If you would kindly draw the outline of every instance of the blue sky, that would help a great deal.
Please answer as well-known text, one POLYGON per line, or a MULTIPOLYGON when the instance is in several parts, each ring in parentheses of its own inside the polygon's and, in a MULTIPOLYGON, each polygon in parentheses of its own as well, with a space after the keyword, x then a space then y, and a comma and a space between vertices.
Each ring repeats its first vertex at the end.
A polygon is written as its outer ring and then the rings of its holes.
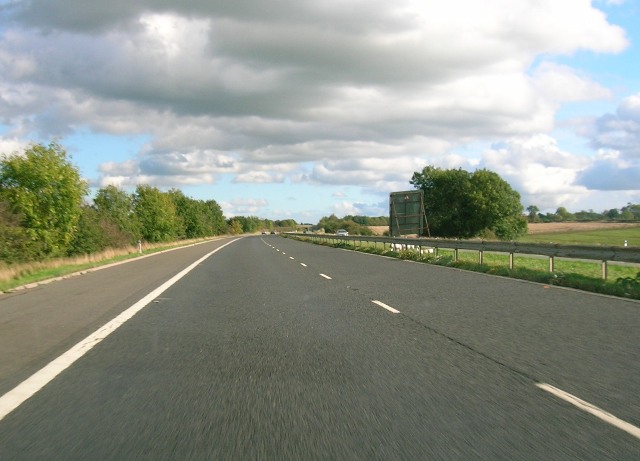
POLYGON ((640 2, 627 0, 453 0, 446 2, 427 0, 258 1, 254 0, 165 2, 136 0, 88 3, 84 0, 0 0, 0 153, 21 152, 31 142, 60 141, 94 189, 113 184, 130 191, 141 183, 180 189, 193 198, 218 200, 227 216, 247 215, 314 223, 327 214, 386 215, 389 192, 410 189, 410 175, 428 165, 466 169, 487 168, 498 173, 521 194, 523 203, 551 212, 561 205, 573 211, 617 208, 640 201, 640 2))

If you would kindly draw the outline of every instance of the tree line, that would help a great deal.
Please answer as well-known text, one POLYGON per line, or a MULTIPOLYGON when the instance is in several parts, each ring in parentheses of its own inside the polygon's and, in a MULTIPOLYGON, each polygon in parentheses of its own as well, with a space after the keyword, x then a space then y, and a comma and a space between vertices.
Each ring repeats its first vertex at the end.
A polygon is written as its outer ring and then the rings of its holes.
POLYGON ((138 185, 132 194, 113 186, 98 189, 92 204, 87 203, 88 186, 61 146, 54 142, 47 146, 39 144, 30 146, 23 154, 4 155, 0 161, 0 260, 6 263, 23 262, 98 252, 107 249, 135 244, 139 239, 148 242, 160 242, 213 236, 228 232, 229 224, 216 200, 196 200, 175 189, 165 192, 148 185, 138 185))
POLYGON ((373 235, 373 231, 368 226, 388 226, 389 220, 387 216, 373 217, 348 215, 342 218, 338 218, 335 214, 328 216, 322 217, 314 229, 322 229, 327 233, 334 233, 339 229, 345 229, 352 235, 373 235))
MULTIPOLYGON (((293 230, 298 226, 294 219, 274 221, 253 216, 238 216, 226 219, 216 200, 195 200, 175 188, 165 192, 146 184, 138 185, 131 194, 113 185, 98 189, 92 203, 87 203, 88 186, 61 146, 54 142, 48 145, 36 144, 26 149, 22 155, 3 155, 0 161, 0 261, 11 263, 99 252, 108 248, 118 248, 134 244, 139 240, 153 243, 207 237, 228 233, 237 234, 282 229, 293 230)), ((453 238, 485 238, 514 239, 527 232, 527 222, 587 221, 602 220, 640 220, 640 205, 633 204, 599 213, 583 211, 571 214, 562 206, 554 213, 542 214, 536 206, 529 206, 525 215, 518 193, 496 173, 482 169, 472 173, 459 169, 442 169, 427 165, 421 172, 415 172, 410 182, 416 189, 424 190, 424 204, 430 235, 453 238)), ((341 219, 331 215, 320 219, 316 227, 332 233, 345 228, 350 234, 371 235, 370 226, 387 226, 390 219, 386 216, 374 217, 348 215, 341 219)))
POLYGON ((560 222, 575 221, 579 222, 608 221, 640 221, 640 204, 635 204, 630 203, 619 209, 612 209, 606 210, 601 213, 596 212, 593 210, 584 210, 574 213, 569 212, 565 207, 558 207, 554 213, 541 213, 538 207, 534 205, 527 207, 527 218, 530 223, 560 222))
POLYGON ((216 200, 197 200, 189 197, 176 188, 165 192, 146 184, 138 185, 131 194, 111 184, 96 191, 92 204, 87 202, 88 186, 81 178, 79 171, 72 163, 63 147, 54 142, 48 145, 36 144, 29 147, 21 154, 3 155, 0 161, 0 261, 7 263, 38 261, 52 258, 94 253, 110 248, 119 248, 134 245, 139 241, 153 243, 202 238, 229 233, 238 234, 281 229, 295 230, 297 223, 294 219, 276 220, 263 219, 253 216, 237 216, 227 219, 216 200))

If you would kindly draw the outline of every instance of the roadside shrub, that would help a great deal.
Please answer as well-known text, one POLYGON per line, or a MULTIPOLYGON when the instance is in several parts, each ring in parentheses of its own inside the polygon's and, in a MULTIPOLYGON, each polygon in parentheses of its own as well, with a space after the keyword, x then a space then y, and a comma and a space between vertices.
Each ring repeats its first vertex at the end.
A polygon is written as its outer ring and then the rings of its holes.
POLYGON ((635 278, 630 277, 618 278, 615 283, 620 286, 624 291, 626 293, 630 296, 640 298, 640 272, 638 272, 635 278))

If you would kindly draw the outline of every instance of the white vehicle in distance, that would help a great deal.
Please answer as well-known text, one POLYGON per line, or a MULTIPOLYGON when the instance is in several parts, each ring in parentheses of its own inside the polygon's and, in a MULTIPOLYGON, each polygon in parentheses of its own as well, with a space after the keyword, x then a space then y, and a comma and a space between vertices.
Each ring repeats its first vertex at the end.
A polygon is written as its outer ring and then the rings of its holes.
POLYGON ((339 229, 336 231, 336 235, 339 236, 348 236, 349 234, 347 230, 343 229, 339 229))

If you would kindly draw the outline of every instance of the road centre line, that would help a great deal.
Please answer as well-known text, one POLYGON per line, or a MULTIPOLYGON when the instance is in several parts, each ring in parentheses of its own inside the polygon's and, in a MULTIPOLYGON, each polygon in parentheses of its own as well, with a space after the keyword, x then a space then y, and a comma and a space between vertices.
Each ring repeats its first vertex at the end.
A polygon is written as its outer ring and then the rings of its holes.
POLYGON ((401 312, 398 310, 380 301, 375 300, 371 300, 371 302, 387 310, 392 313, 397 314, 401 312))
POLYGON ((320 276, 323 277, 328 280, 332 280, 333 279, 329 276, 322 273, 320 273, 320 276))
POLYGON ((304 267, 309 267, 304 263, 300 263, 300 265, 304 267))
POLYGON ((536 383, 537 387, 548 392, 557 397, 600 419, 605 422, 622 430, 639 439, 640 439, 640 428, 620 419, 613 415, 598 407, 575 396, 555 387, 545 383, 536 383))
POLYGON ((209 257, 239 239, 235 239, 215 249, 199 259, 145 296, 113 319, 75 345, 11 390, 0 397, 0 421, 50 382, 57 376, 94 347, 163 293, 201 263, 209 257))
POLYGON ((289 257, 289 259, 294 260, 296 259, 293 257, 289 257))

